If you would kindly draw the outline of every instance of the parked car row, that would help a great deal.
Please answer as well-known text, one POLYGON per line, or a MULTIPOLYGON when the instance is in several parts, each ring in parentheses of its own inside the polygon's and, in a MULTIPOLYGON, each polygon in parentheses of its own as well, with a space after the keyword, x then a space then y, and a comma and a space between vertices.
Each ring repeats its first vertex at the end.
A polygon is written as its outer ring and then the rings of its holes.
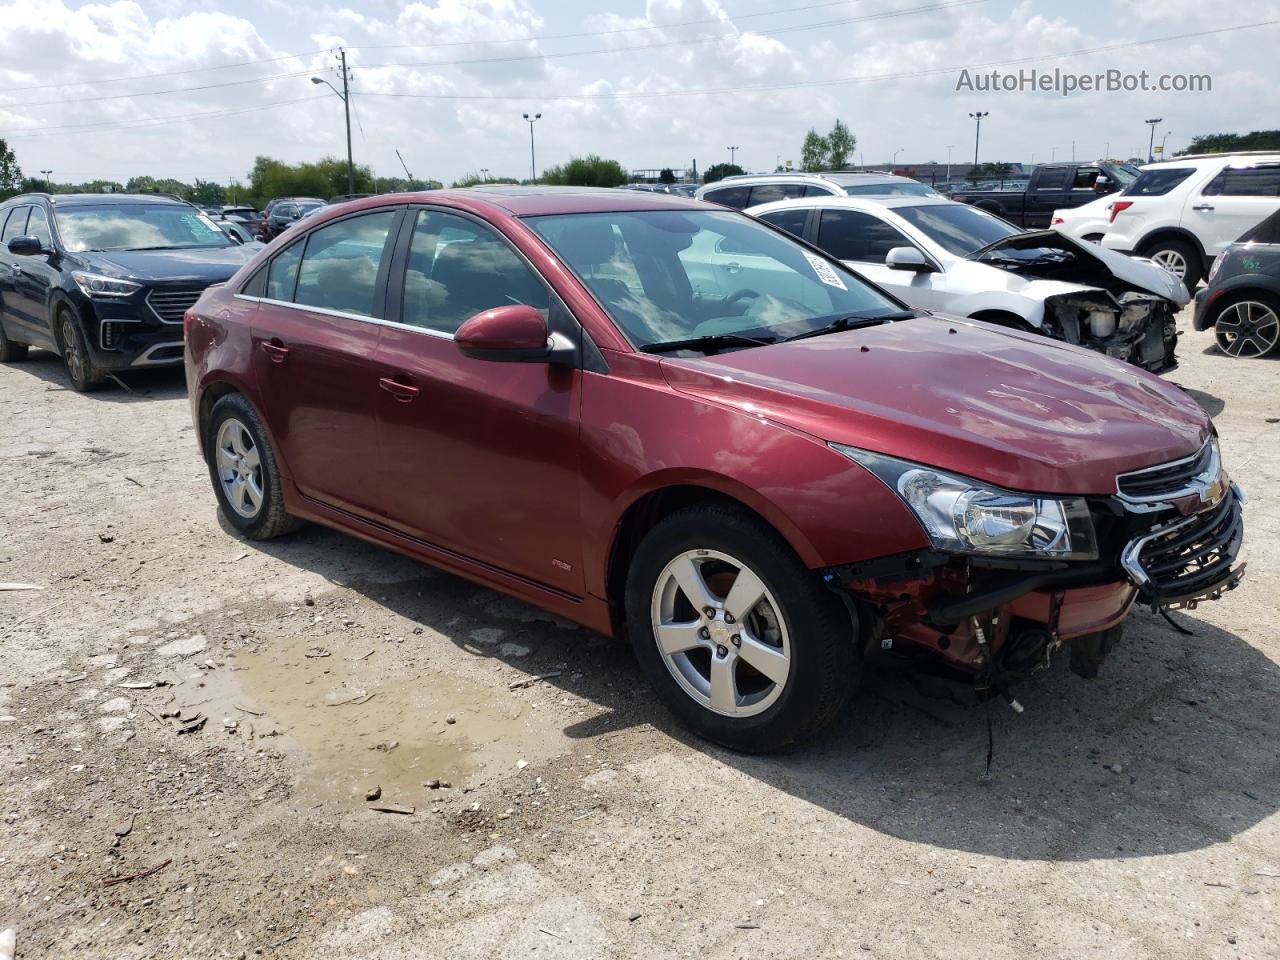
POLYGON ((1049 227, 1053 218, 1061 210, 1080 206, 1128 187, 1139 177, 1139 170, 1128 164, 1099 161, 1083 163, 1050 163, 1037 166, 1028 180, 1011 181, 989 186, 980 183, 971 188, 952 191, 951 198, 997 215, 1017 226, 1029 229, 1049 227))
POLYGON ((805 196, 749 213, 667 194, 508 187, 366 198, 322 207, 258 251, 233 242, 189 204, 159 198, 24 196, 0 205, 0 230, 20 269, 0 282, 0 361, 22 361, 28 343, 59 351, 80 390, 104 370, 183 356, 196 437, 223 517, 247 539, 271 540, 310 520, 345 530, 630 642, 657 695, 700 736, 741 750, 770 750, 814 734, 836 717, 865 665, 886 659, 957 698, 998 698, 1061 653, 1080 676, 1095 676, 1135 603, 1170 610, 1220 598, 1242 580, 1243 497, 1224 469, 1212 421, 1184 391, 1131 363, 1018 328, 913 307, 906 284, 878 285, 826 228, 855 212, 877 221, 862 234, 895 242, 884 253, 920 281, 1059 285, 1064 303, 1041 297, 1043 322, 1065 322, 1073 298, 1092 304, 1077 323, 1151 324, 1164 296, 1136 292, 1127 259, 1052 235, 1011 233, 988 213, 926 197, 805 196), (955 226, 996 233, 981 249, 961 249, 955 226), (1045 277, 1074 271, 1082 290, 1045 277))

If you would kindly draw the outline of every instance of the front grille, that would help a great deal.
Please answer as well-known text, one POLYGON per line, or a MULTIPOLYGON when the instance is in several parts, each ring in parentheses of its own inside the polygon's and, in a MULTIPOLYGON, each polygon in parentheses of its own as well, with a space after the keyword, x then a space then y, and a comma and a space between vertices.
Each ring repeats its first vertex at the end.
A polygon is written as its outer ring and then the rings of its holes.
POLYGON ((1124 552, 1122 563, 1146 600, 1161 606, 1193 605, 1201 599, 1215 598, 1236 585, 1243 573, 1244 566, 1232 569, 1243 540, 1242 497, 1233 486, 1215 507, 1173 523, 1131 542, 1124 552))
POLYGON ((176 324, 182 322, 185 311, 193 305, 204 291, 205 286, 185 286, 181 287, 152 288, 147 295, 147 301, 151 308, 163 322, 176 324))
POLYGON ((1121 499, 1137 503, 1149 503, 1179 498, 1204 490, 1217 481, 1220 470, 1220 464, 1216 442, 1210 441, 1196 455, 1117 476, 1117 490, 1121 499))

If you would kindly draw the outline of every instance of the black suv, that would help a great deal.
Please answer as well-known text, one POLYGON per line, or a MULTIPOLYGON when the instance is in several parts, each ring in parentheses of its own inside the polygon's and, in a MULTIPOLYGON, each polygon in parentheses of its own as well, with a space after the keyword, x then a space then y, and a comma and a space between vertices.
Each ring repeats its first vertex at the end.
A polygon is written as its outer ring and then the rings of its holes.
POLYGON ((1274 352, 1280 344, 1280 210, 1257 225, 1224 250, 1214 261, 1206 287, 1197 294, 1193 325, 1197 331, 1213 327, 1219 349, 1228 356, 1236 358, 1260 357, 1274 352))
POLYGON ((282 233, 307 214, 326 205, 326 201, 317 198, 299 197, 283 197, 270 200, 264 212, 264 220, 258 229, 258 238, 264 242, 269 242, 282 233))
POLYGON ((62 355, 75 390, 87 391, 101 383, 106 372, 183 362, 183 314, 209 285, 226 281, 257 252, 234 243, 213 221, 189 203, 163 195, 66 195, 28 194, 0 203, 0 243, 8 262, 0 265, 0 362, 21 361, 31 344, 62 355))

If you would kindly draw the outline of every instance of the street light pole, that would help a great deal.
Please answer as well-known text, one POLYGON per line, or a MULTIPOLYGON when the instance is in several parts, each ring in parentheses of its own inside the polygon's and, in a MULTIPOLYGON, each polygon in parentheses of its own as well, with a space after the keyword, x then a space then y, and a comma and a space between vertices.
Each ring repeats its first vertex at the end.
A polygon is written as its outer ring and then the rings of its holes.
POLYGON ((897 148, 893 153, 889 172, 893 173, 896 168, 896 158, 899 153, 906 148, 897 148))
POLYGON ((978 165, 979 150, 980 130, 982 120, 989 115, 989 111, 980 111, 978 112, 970 112, 969 116, 976 120, 975 139, 974 168, 976 169, 978 165))
POLYGON ((1150 126, 1149 150, 1148 159, 1149 163, 1154 161, 1154 136, 1156 124, 1163 122, 1163 118, 1154 118, 1143 121, 1150 126))
POLYGON ((51 175, 53 171, 51 170, 41 170, 41 171, 46 183, 47 192, 52 193, 51 175))
POLYGON ((1171 132, 1165 131, 1162 137, 1161 158, 1162 160, 1166 159, 1166 149, 1167 139, 1171 132))
POLYGON ((535 113, 532 118, 528 113, 524 113, 523 118, 528 122, 530 129, 531 182, 536 181, 536 167, 534 143, 534 125, 537 120, 541 118, 541 113, 535 113))
POLYGON ((951 173, 952 153, 953 145, 947 145, 948 154, 947 155, 947 164, 946 181, 949 183, 951 179, 951 173))
POLYGON ((349 72, 347 68, 345 49, 339 47, 338 52, 343 86, 341 92, 327 80, 317 76, 311 78, 312 84, 325 84, 342 100, 344 106, 345 125, 346 133, 348 194, 354 193, 354 169, 353 165, 350 114, 349 72))
POLYGON ((740 148, 737 146, 730 146, 726 148, 730 151, 730 165, 734 165, 735 161, 736 150, 740 148))

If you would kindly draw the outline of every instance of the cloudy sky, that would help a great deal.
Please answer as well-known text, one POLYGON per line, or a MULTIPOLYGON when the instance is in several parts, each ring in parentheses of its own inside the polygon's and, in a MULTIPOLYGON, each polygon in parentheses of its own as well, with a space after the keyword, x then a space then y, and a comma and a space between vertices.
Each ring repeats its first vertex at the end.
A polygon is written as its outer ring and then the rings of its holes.
POLYGON ((537 127, 538 166, 597 151, 629 168, 706 165, 728 159, 730 145, 748 169, 772 169, 778 160, 796 160, 806 128, 827 129, 838 115, 856 133, 861 163, 916 162, 973 157, 973 110, 991 111, 983 126, 982 160, 1040 160, 1084 157, 1145 155, 1148 117, 1163 117, 1171 152, 1199 133, 1275 127, 1280 108, 1273 56, 1280 40, 1280 0, 1254 0, 1213 10, 1197 0, 847 0, 439 0, 404 3, 370 0, 357 5, 311 0, 159 0, 77 4, 66 0, 12 0, 0 31, 0 128, 28 175, 50 167, 62 182, 146 174, 225 181, 244 176, 257 153, 294 161, 344 153, 341 103, 327 88, 309 82, 317 72, 336 81, 334 48, 344 46, 353 69, 354 157, 384 175, 400 174, 397 146, 415 176, 448 180, 485 166, 492 174, 527 175, 529 138, 521 113, 543 112, 537 127), (1212 93, 976 93, 955 90, 961 67, 983 69, 1015 59, 1005 69, 1212 74, 1212 93), (1265 22, 1277 24, 1199 36, 1185 35, 1265 22))

